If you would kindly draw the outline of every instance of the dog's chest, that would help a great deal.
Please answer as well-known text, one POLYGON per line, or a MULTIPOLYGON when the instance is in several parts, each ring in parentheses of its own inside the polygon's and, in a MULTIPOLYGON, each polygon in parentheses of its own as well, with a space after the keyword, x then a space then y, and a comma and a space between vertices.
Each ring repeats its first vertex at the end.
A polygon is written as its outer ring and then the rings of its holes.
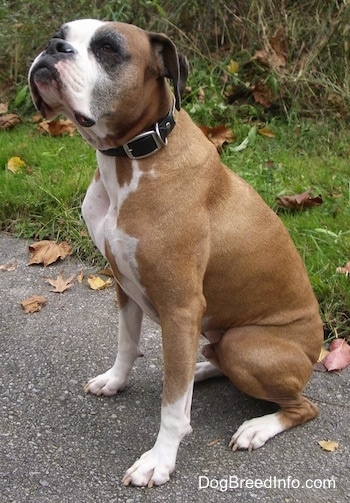
POLYGON ((117 173, 115 158, 107 158, 99 159, 100 176, 94 179, 87 192, 83 205, 82 211, 92 239, 101 252, 118 271, 116 275, 121 286, 128 295, 152 318, 156 318, 156 314, 147 298, 147 294, 141 283, 139 275, 136 255, 139 244, 136 237, 128 235, 120 225, 119 213, 123 204, 132 193, 138 190, 140 179, 144 174, 139 168, 137 161, 132 161, 132 170, 127 180, 121 181, 117 173))

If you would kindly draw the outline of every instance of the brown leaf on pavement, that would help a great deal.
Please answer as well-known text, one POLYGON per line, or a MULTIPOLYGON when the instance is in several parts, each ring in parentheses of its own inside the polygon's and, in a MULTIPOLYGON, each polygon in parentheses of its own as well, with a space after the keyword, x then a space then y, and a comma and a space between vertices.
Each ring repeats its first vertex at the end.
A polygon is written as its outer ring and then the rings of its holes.
POLYGON ((34 295, 29 298, 21 302, 22 307, 24 311, 26 314, 31 313, 37 312, 41 310, 43 306, 47 301, 44 297, 36 295, 34 295))
POLYGON ((45 281, 52 285, 55 288, 50 290, 51 292, 58 293, 62 293, 66 290, 72 287, 74 285, 70 282, 74 279, 75 275, 74 274, 68 278, 66 279, 63 278, 62 273, 59 273, 56 279, 45 278, 45 281))
POLYGON ((101 290, 105 288, 111 287, 113 285, 113 281, 111 277, 106 280, 104 280, 98 276, 92 275, 91 274, 88 278, 88 283, 91 289, 96 290, 101 290))
POLYGON ((317 362, 322 362, 324 359, 329 353, 329 352, 326 348, 322 346, 317 362))
POLYGON ((72 249, 70 245, 66 242, 57 243, 53 241, 44 240, 37 243, 35 243, 29 246, 29 251, 31 255, 29 260, 28 265, 37 264, 43 263, 45 267, 46 266, 57 261, 60 257, 62 260, 72 253, 72 249))
POLYGON ((8 263, 0 265, 0 270, 4 271, 9 272, 15 271, 17 268, 17 261, 15 260, 13 260, 8 263))
POLYGON ((330 350, 322 362, 328 371, 336 370, 340 370, 346 368, 350 363, 350 347, 347 343, 345 339, 334 339, 330 345, 330 350))
POLYGON ((84 273, 85 272, 81 271, 80 272, 77 276, 77 280, 80 285, 83 281, 84 277, 84 273))
POLYGON ((328 440, 320 440, 322 441, 318 441, 318 443, 322 449, 331 452, 333 452, 338 449, 339 445, 339 443, 334 441, 328 440))

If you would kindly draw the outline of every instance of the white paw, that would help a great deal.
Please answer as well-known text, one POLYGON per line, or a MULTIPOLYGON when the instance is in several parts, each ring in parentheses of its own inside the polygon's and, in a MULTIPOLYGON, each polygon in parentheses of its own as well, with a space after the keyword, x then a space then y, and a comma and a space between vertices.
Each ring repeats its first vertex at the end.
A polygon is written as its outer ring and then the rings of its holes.
POLYGON ((168 459, 166 455, 160 456, 156 453, 154 449, 151 449, 143 454, 126 472, 122 480, 124 485, 145 486, 151 487, 154 485, 161 485, 165 483, 169 480, 171 474, 175 467, 175 461, 168 459))
POLYGON ((90 380, 87 383, 84 387, 85 392, 94 394, 98 396, 102 395, 109 396, 115 395, 118 391, 122 390, 126 387, 128 380, 126 376, 117 375, 112 368, 103 374, 101 374, 90 380))
POLYGON ((228 446, 234 451, 241 449, 252 451, 253 449, 257 449, 261 447, 271 438, 284 430, 285 428, 280 421, 277 413, 267 415, 251 419, 246 421, 241 425, 233 436, 228 446))

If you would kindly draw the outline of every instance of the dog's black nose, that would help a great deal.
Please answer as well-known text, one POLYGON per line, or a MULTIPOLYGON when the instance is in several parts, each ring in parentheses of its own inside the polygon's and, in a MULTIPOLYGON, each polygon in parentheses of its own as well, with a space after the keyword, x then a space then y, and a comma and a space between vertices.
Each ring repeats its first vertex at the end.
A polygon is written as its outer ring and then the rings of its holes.
POLYGON ((54 55, 60 53, 69 54, 73 54, 76 52, 73 46, 66 41, 62 39, 57 38, 53 38, 49 43, 46 49, 46 53, 52 55, 54 55))

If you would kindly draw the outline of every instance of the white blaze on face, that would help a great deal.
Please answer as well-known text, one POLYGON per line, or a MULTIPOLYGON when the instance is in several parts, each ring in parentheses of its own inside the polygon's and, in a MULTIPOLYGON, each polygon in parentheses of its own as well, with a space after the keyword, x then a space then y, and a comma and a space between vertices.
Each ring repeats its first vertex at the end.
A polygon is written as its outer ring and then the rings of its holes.
POLYGON ((72 46, 76 53, 73 59, 68 58, 58 61, 55 66, 59 73, 61 80, 64 84, 61 90, 64 99, 67 103, 70 109, 93 119, 90 107, 91 101, 91 94, 98 77, 98 69, 95 57, 90 50, 90 43, 97 29, 102 26, 105 22, 91 19, 86 19, 67 23, 64 27, 66 33, 65 40, 72 46))

